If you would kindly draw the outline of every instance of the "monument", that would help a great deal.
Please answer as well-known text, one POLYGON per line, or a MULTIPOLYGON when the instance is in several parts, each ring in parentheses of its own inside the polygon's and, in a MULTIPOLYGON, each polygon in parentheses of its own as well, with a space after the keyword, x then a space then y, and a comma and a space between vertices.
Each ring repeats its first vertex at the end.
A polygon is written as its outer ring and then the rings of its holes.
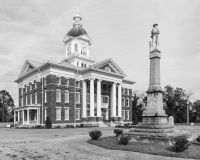
POLYGON ((174 125, 173 123, 169 123, 167 116, 164 109, 163 108, 163 91, 160 84, 160 64, 161 54, 160 50, 158 50, 159 43, 158 41, 159 31, 157 28, 158 24, 154 24, 151 33, 151 37, 152 39, 150 43, 149 41, 150 47, 150 51, 149 55, 150 63, 150 76, 149 87, 147 91, 147 106, 144 114, 143 115, 143 119, 141 124, 135 126, 128 131, 130 132, 126 132, 125 135, 129 135, 131 138, 130 142, 133 141, 139 141, 148 143, 153 142, 157 142, 170 145, 171 140, 175 137, 180 136, 185 136, 189 138, 187 139, 191 139, 191 134, 190 134, 186 131, 181 131, 175 130, 174 125))

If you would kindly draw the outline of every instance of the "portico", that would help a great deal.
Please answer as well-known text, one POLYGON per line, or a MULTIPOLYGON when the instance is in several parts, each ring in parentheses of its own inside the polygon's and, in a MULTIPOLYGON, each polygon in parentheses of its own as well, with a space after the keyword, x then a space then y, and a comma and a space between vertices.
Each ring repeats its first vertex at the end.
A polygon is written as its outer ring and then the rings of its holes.
POLYGON ((23 106, 25 107, 15 108, 14 115, 14 124, 23 125, 21 124, 25 125, 23 124, 28 125, 32 125, 39 124, 39 106, 23 106))
POLYGON ((94 77, 90 78, 84 79, 83 84, 83 94, 82 115, 82 119, 84 122, 87 118, 89 123, 100 123, 107 120, 117 122, 122 121, 122 114, 121 87, 121 83, 119 82, 110 82, 101 78, 95 78, 94 77), (87 104, 87 96, 89 93, 89 104, 87 104), (87 114, 87 107, 89 110, 89 114, 87 114), (103 111, 105 112, 105 116, 103 118, 103 111), (107 90, 103 87, 107 86, 107 90))

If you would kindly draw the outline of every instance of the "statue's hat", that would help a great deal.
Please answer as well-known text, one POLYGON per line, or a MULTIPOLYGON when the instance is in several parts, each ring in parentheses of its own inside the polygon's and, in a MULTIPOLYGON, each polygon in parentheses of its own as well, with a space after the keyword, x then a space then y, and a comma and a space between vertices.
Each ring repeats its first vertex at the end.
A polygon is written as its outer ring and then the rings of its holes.
POLYGON ((153 27, 158 26, 158 24, 154 24, 153 27))

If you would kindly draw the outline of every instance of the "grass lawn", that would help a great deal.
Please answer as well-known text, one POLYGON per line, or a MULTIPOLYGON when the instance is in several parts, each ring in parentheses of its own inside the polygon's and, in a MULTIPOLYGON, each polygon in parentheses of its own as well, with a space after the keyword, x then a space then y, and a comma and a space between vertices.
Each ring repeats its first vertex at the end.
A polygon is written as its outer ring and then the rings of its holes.
POLYGON ((166 146, 158 144, 146 143, 134 142, 130 142, 126 145, 119 144, 117 138, 118 137, 103 137, 98 140, 91 140, 87 141, 88 143, 101 147, 112 150, 122 150, 136 152, 151 154, 155 155, 159 155, 168 157, 172 157, 187 158, 200 159, 200 145, 198 144, 191 144, 189 148, 183 152, 173 152, 170 148, 169 146, 166 146))

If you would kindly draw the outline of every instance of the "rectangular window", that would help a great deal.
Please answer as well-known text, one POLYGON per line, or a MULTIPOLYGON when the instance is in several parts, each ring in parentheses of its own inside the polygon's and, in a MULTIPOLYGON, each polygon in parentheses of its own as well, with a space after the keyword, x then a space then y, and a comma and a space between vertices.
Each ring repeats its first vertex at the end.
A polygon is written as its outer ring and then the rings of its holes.
POLYGON ((61 120, 61 108, 56 108, 56 120, 61 120))
POLYGON ((21 106, 23 106, 23 95, 21 98, 21 106))
POLYGON ((80 93, 78 91, 76 94, 76 103, 80 103, 80 93))
POLYGON ((122 101, 122 106, 125 106, 125 98, 123 96, 122 101))
POLYGON ((86 64, 84 64, 84 67, 86 67, 86 64))
POLYGON ((126 111, 127 115, 127 120, 129 120, 129 110, 126 111))
POLYGON ((67 86, 69 86, 69 79, 66 79, 65 84, 67 86))
POLYGON ((32 84, 30 84, 30 92, 32 89, 32 84))
POLYGON ((56 102, 61 102, 61 89, 56 89, 56 102))
POLYGON ((76 109, 76 120, 80 120, 80 109, 76 109))
POLYGON ((44 78, 44 86, 46 86, 46 78, 44 78))
POLYGON ((30 105, 32 105, 32 94, 30 94, 30 105))
POLYGON ((129 89, 127 89, 127 95, 129 95, 129 89))
POLYGON ((44 93, 44 101, 46 104, 47 100, 47 90, 45 90, 44 93))
POLYGON ((87 104, 90 103, 90 94, 88 92, 87 97, 87 104))
POLYGON ((37 92, 35 92, 35 104, 37 104, 37 92))
POLYGON ((65 120, 69 120, 69 108, 65 108, 65 120))
POLYGON ((25 101, 26 99, 25 104, 26 106, 28 103, 28 96, 26 94, 26 98, 25 101))
POLYGON ((83 65, 85 64, 81 63, 81 67, 85 66, 83 65))
POLYGON ((77 66, 79 66, 79 62, 77 62, 77 66))
POLYGON ((69 91, 67 90, 65 90, 65 102, 68 103, 69 103, 69 91))
POLYGON ((129 107, 129 98, 126 98, 126 106, 129 107))
POLYGON ((46 120, 47 114, 47 108, 45 108, 45 115, 44 119, 46 120))
POLYGON ((122 93, 125 94, 125 88, 122 88, 122 93))
POLYGON ((37 87, 37 82, 35 82, 35 90, 37 87))
POLYGON ((125 111, 123 109, 122 113, 123 117, 123 120, 125 120, 125 111))
POLYGON ((80 88, 80 82, 78 81, 76 81, 76 88, 80 88))
POLYGON ((61 77, 57 77, 57 82, 56 83, 57 85, 61 85, 61 77))
POLYGON ((97 95, 95 93, 94 98, 94 102, 97 103, 97 95))

